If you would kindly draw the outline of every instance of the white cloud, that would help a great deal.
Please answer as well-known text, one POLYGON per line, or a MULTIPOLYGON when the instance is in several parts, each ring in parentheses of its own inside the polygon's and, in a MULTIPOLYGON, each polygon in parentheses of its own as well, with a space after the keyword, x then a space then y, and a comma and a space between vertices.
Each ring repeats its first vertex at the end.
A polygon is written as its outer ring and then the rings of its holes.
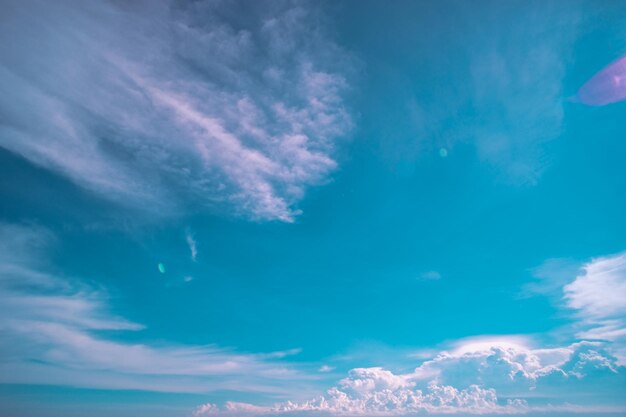
POLYGON ((302 352, 302 348, 294 348, 282 351, 277 351, 262 355, 262 357, 267 358, 283 358, 300 354, 302 352))
POLYGON ((298 404, 289 402, 276 406, 273 411, 280 413, 302 411, 313 411, 344 415, 384 415, 411 414, 419 412, 440 413, 468 413, 472 414, 495 413, 509 413, 525 405, 521 402, 516 402, 505 405, 499 405, 495 391, 491 389, 484 389, 476 385, 472 385, 465 389, 459 390, 453 387, 433 384, 423 391, 406 388, 375 390, 364 390, 356 392, 348 392, 342 387, 330 389, 325 396, 321 396, 313 400, 298 404))
POLYGON ((441 274, 437 271, 433 271, 428 271, 421 274, 420 277, 421 280, 437 280, 441 279, 441 274))
POLYGON ((455 355, 462 355, 468 353, 487 351, 492 348, 509 349, 526 349, 530 343, 530 339, 528 337, 517 335, 507 335, 503 336, 483 336, 466 338, 456 342, 454 345, 454 350, 451 352, 455 355))
POLYGON ((626 252, 615 255, 596 258, 583 265, 578 276, 563 288, 563 300, 567 308, 574 311, 578 321, 574 326, 578 331, 576 336, 582 339, 602 340, 611 341, 611 351, 617 356, 619 365, 626 365, 626 300, 624 296, 626 292, 626 252))
POLYGON ((564 330, 568 333, 574 333, 576 338, 582 340, 596 340, 611 341, 611 351, 617 354, 620 364, 626 364, 626 302, 622 296, 626 291, 626 252, 613 255, 599 257, 586 262, 581 262, 565 259, 549 259, 539 267, 534 269, 533 273, 538 280, 528 283, 523 288, 521 296, 541 295, 550 297, 556 304, 559 309, 567 313, 574 321, 564 330))
POLYGON ((240 414, 253 415, 264 414, 272 410, 268 407, 262 407, 246 403, 227 401, 221 409, 217 404, 207 403, 199 406, 193 411, 193 415, 198 417, 201 416, 215 416, 225 414, 229 414, 242 415, 240 414))
POLYGON ((582 267, 584 273, 576 277, 574 281, 564 287, 564 296, 568 307, 578 311, 579 316, 584 320, 589 322, 602 321, 609 319, 622 318, 626 316, 626 276, 626 252, 618 255, 599 258, 593 260, 582 267))
POLYGON ((530 391, 545 388, 544 384, 557 382, 565 386, 572 378, 580 378, 602 374, 611 375, 617 373, 616 358, 609 353, 604 344, 597 342, 577 342, 565 347, 543 348, 533 348, 519 344, 503 344, 499 340, 490 346, 486 339, 479 347, 458 349, 450 352, 444 351, 431 360, 425 362, 414 371, 413 378, 433 380, 438 383, 459 386, 474 384, 491 387, 508 396, 525 396, 530 391))
POLYGON ((143 326, 113 314, 108 304, 108 296, 104 289, 87 284, 83 281, 46 273, 49 266, 45 264, 45 248, 55 240, 48 231, 35 226, 0 225, 0 353, 0 383, 71 385, 83 387, 119 389, 137 389, 176 392, 207 392, 215 390, 234 390, 275 394, 304 388, 308 377, 278 359, 297 353, 299 349, 261 354, 243 354, 211 345, 199 346, 126 342, 116 336, 125 331, 140 331, 143 326), (117 333, 103 333, 102 330, 115 330, 117 333))
POLYGON ((165 1, 131 5, 64 1, 55 3, 11 1, 3 6, 8 13, 0 28, 0 36, 15 40, 0 46, 3 65, 0 69, 0 110, 5 116, 0 126, 0 146, 47 168, 104 197, 153 212, 175 212, 189 206, 200 206, 257 219, 292 221, 298 210, 294 208, 309 186, 323 183, 336 165, 333 157, 336 141, 350 130, 351 121, 341 98, 347 85, 344 73, 350 66, 344 52, 323 35, 324 31, 305 4, 282 3, 249 8, 250 21, 244 24, 224 19, 238 5, 212 2, 177 3, 165 1))
POLYGON ((198 252, 197 246, 198 246, 197 242, 193 234, 188 230, 187 230, 185 234, 186 241, 190 251, 191 260, 195 262, 197 258, 198 252))
MULTIPOLYGON (((626 381, 616 359, 607 352, 602 342, 582 342, 563 347, 547 348, 530 348, 530 339, 517 336, 494 338, 484 337, 462 340, 454 344, 450 351, 442 351, 432 359, 424 362, 411 373, 399 374, 380 367, 352 369, 347 376, 324 394, 308 401, 297 402, 289 401, 252 409, 248 412, 243 408, 238 409, 238 414, 274 414, 309 412, 336 415, 412 415, 416 413, 445 414, 509 414, 552 411, 583 412, 626 411, 623 405, 615 404, 616 394, 626 381), (605 382, 613 377, 616 392, 609 392, 605 403, 595 394, 597 403, 587 404, 583 398, 596 391, 595 382, 599 379, 605 382)), ((232 410, 212 404, 199 407, 196 411, 197 415, 231 414, 232 410)))
POLYGON ((258 415, 267 414, 274 415, 287 413, 292 414, 304 412, 313 412, 334 415, 402 415, 426 412, 430 413, 451 414, 463 413, 476 414, 497 413, 506 414, 526 411, 525 403, 521 401, 511 401, 504 405, 498 405, 495 391, 490 389, 482 389, 475 384, 462 391, 450 386, 441 386, 432 384, 424 392, 420 390, 404 389, 376 391, 366 391, 356 394, 350 394, 338 388, 331 388, 326 395, 301 403, 286 402, 270 407, 261 407, 249 405, 239 407, 235 410, 229 409, 228 405, 221 409, 213 404, 206 404, 198 407, 193 414, 197 416, 210 415, 247 414, 258 415))
POLYGON ((328 365, 324 364, 317 370, 320 372, 324 372, 322 373, 328 372, 332 372, 335 368, 335 367, 328 365))
POLYGON ((206 403, 199 406, 194 410, 193 415, 196 416, 207 416, 218 415, 220 412, 219 406, 215 404, 210 403, 206 403))

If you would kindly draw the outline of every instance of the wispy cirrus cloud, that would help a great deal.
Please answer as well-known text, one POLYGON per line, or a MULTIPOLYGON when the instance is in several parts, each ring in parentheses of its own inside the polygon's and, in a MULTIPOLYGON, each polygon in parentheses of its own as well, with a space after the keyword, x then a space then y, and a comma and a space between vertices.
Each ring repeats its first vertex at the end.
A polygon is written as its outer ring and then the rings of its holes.
POLYGON ((626 297, 626 252, 614 255, 596 258, 582 265, 582 272, 570 283, 563 288, 563 297, 566 307, 574 311, 579 322, 576 327, 580 330, 576 335, 581 338, 611 341, 615 346, 622 365, 626 364, 626 297))
POLYGON ((522 296, 537 295, 548 296, 555 302, 559 310, 571 317, 574 321, 567 327, 578 339, 589 340, 611 341, 610 350, 617 355, 620 365, 626 364, 626 303, 623 296, 626 291, 626 253, 622 252, 615 254, 598 257, 583 262, 564 259, 550 259, 534 270, 537 280, 524 286, 522 296))
POLYGON ((513 5, 495 4, 479 17, 469 12, 469 19, 459 24, 467 35, 459 39, 458 52, 452 66, 448 60, 439 63, 438 71, 447 71, 434 97, 421 98, 418 92, 409 106, 415 126, 420 136, 428 137, 452 155, 455 147, 462 143, 472 143, 479 158, 495 170, 500 181, 515 185, 531 185, 536 183, 553 159, 547 150, 548 143, 559 138, 563 131, 565 97, 569 95, 564 86, 567 68, 577 36, 581 13, 574 1, 567 11, 556 9, 552 4, 534 3, 520 7, 513 5), (479 27, 474 27, 477 17, 482 23, 479 27))
POLYGON ((0 45, 0 114, 0 146, 68 178, 79 185, 109 199, 158 212, 180 210, 182 206, 205 206, 255 219, 292 221, 298 210, 294 208, 309 186, 323 183, 337 164, 333 159, 337 140, 348 133, 352 123, 342 99, 350 63, 344 52, 326 36, 314 13, 305 3, 246 4, 215 2, 180 3, 165 1, 148 4, 88 3, 68 1, 52 3, 35 1, 5 3, 6 18, 0 22, 0 35, 17 41, 0 45), (237 19, 239 9, 246 7, 248 19, 237 19))
POLYGON ((137 389, 168 392, 191 392, 196 393, 224 390, 259 392, 274 395, 292 391, 290 387, 304 388, 310 378, 279 359, 298 353, 299 349, 270 353, 246 354, 212 345, 195 346, 160 343, 124 342, 123 332, 143 330, 144 326, 112 313, 106 290, 87 282, 46 272, 51 268, 45 264, 47 247, 55 240, 50 232, 39 227, 0 224, 0 370, 0 383, 69 385, 73 386, 112 389, 137 389))
POLYGON ((195 262, 197 260, 198 250, 198 244, 193 234, 190 230, 186 230, 185 234, 185 238, 190 251, 190 255, 191 259, 195 262))
POLYGON ((583 273, 579 275, 570 283, 564 287, 564 296, 568 307, 579 311, 580 317, 590 321, 614 318, 620 318, 626 316, 626 300, 623 296, 626 292, 626 252, 620 254, 593 259, 582 267, 583 273))

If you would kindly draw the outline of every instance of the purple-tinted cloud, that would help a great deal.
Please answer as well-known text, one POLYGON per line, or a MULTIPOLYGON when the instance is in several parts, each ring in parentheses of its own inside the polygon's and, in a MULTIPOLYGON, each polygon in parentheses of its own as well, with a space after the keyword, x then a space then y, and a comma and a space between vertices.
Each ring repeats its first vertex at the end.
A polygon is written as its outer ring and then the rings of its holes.
POLYGON ((351 129, 352 121, 343 101, 350 64, 343 50, 327 38, 307 4, 288 3, 247 6, 250 19, 243 28, 222 16, 234 15, 241 6, 233 2, 175 2, 164 0, 131 6, 113 2, 62 2, 3 2, 3 11, 11 17, 0 24, 0 37, 13 40, 0 44, 0 147, 62 176, 97 195, 123 205, 163 215, 199 208, 260 220, 293 221, 299 212, 297 205, 309 187, 324 183, 337 165, 334 159, 337 142, 351 129))

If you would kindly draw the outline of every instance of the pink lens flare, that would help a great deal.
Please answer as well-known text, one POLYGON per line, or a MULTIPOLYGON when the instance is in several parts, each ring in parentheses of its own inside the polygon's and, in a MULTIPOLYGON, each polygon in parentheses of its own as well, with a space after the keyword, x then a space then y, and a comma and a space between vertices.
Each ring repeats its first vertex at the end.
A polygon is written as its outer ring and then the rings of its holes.
POLYGON ((593 106, 601 106, 617 102, 626 99, 626 56, 615 61, 607 66, 597 73, 580 88, 576 95, 576 101, 585 104, 593 106))

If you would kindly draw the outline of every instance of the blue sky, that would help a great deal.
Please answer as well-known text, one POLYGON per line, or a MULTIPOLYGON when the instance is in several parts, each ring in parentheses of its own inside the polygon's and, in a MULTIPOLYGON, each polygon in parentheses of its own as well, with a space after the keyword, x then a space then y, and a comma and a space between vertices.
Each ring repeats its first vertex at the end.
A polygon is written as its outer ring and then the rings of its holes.
POLYGON ((618 1, 489 2, 440 1, 248 2, 214 1, 94 2, 7 1, 0 17, 0 309, 0 414, 10 416, 98 416, 468 415, 611 416, 626 415, 626 187, 625 67, 626 3, 618 1))

